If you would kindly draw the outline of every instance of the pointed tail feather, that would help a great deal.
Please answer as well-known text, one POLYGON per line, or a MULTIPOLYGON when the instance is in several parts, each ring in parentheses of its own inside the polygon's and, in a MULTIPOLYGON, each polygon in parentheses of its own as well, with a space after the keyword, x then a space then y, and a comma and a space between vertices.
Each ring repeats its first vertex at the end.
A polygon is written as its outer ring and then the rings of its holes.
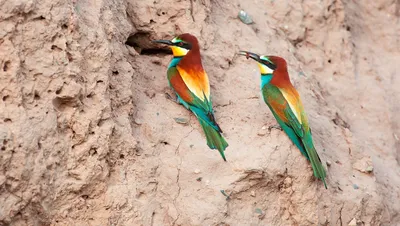
POLYGON ((309 132, 308 135, 307 133, 303 139, 302 139, 307 153, 309 157, 313 170, 314 174, 314 176, 322 180, 326 189, 327 189, 326 181, 325 180, 326 176, 326 172, 323 166, 319 156, 313 144, 311 135, 309 132))
POLYGON ((224 161, 226 161, 225 154, 224 156, 224 151, 228 145, 228 143, 226 141, 218 131, 213 127, 209 125, 206 121, 199 117, 198 118, 199 122, 202 127, 206 137, 207 141, 207 145, 212 149, 217 149, 219 152, 224 161))

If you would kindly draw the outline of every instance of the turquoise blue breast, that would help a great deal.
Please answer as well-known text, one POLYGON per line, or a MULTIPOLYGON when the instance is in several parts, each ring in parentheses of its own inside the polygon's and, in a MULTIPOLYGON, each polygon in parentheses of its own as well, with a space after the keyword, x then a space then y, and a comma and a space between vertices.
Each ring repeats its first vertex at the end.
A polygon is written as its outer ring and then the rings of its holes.
POLYGON ((172 67, 176 67, 176 66, 180 61, 182 58, 183 57, 174 57, 170 63, 168 67, 168 69, 172 67))
POLYGON ((261 89, 270 82, 273 76, 273 74, 262 74, 261 77, 261 89))

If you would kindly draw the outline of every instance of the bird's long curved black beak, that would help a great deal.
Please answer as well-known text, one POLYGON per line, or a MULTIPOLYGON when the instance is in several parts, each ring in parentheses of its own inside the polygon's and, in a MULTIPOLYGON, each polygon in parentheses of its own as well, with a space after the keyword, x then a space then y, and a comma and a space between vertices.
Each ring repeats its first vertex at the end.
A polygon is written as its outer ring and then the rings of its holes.
POLYGON ((154 40, 151 42, 158 43, 169 45, 173 45, 174 43, 172 41, 168 40, 154 40))
POLYGON ((256 61, 259 62, 260 62, 260 56, 254 53, 246 51, 241 51, 240 50, 239 55, 246 56, 247 60, 249 58, 251 58, 256 61))

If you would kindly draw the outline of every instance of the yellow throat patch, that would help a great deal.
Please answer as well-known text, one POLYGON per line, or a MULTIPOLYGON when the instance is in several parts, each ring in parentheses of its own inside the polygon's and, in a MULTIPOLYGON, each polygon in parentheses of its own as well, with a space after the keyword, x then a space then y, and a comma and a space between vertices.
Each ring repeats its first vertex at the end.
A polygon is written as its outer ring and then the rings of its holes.
POLYGON ((261 74, 272 74, 273 72, 274 71, 265 65, 261 63, 259 63, 257 62, 258 65, 260 70, 261 74))
POLYGON ((176 57, 180 57, 184 56, 188 53, 189 49, 188 51, 187 49, 176 46, 170 46, 170 47, 172 51, 174 56, 176 57))

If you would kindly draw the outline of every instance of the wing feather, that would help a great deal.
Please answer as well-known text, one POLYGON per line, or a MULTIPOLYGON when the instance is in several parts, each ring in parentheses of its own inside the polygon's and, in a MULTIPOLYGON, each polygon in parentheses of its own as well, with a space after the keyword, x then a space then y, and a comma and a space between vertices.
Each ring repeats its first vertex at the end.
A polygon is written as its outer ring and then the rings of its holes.
POLYGON ((299 96, 296 90, 292 89, 287 89, 279 88, 280 91, 286 100, 291 110, 301 125, 302 121, 301 112, 299 105, 299 96))
MULTIPOLYGON (((216 130, 222 132, 219 126, 215 120, 209 93, 209 87, 207 91, 208 96, 204 91, 200 89, 202 93, 201 93, 200 97, 191 91, 194 90, 192 86, 192 90, 189 88, 188 83, 185 82, 182 75, 179 70, 175 67, 171 67, 168 71, 168 78, 170 85, 174 90, 177 94, 184 102, 183 104, 188 107, 191 111, 204 120, 216 130)), ((208 85, 208 79, 207 82, 208 85)))
POLYGON ((186 85, 193 94, 203 101, 205 101, 206 97, 209 101, 210 99, 210 89, 208 77, 205 71, 203 70, 197 71, 199 70, 188 70, 183 68, 178 65, 177 68, 182 78, 186 85))
POLYGON ((264 98, 266 98, 266 102, 274 113, 276 115, 287 125, 301 138, 305 135, 304 127, 302 122, 304 118, 301 110, 301 106, 299 107, 300 102, 298 98, 289 92, 285 92, 284 90, 273 85, 267 85, 263 90, 264 94, 264 98))

